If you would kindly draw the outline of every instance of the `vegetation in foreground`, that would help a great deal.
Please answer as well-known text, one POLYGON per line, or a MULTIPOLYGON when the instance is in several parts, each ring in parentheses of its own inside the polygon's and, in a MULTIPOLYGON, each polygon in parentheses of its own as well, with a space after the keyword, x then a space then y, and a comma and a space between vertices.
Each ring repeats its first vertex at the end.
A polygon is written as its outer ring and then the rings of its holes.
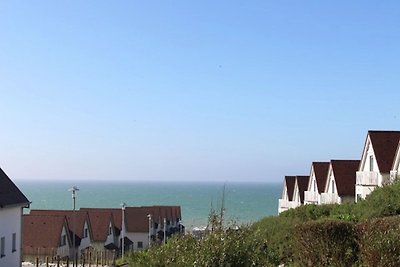
POLYGON ((166 245, 154 247, 145 251, 131 254, 126 260, 130 266, 276 266, 283 264, 290 266, 400 266, 400 215, 400 182, 376 189, 367 199, 356 204, 352 203, 339 205, 306 205, 283 213, 279 216, 267 217, 252 225, 231 228, 227 226, 222 226, 222 218, 215 214, 211 214, 212 231, 202 238, 198 239, 189 235, 169 239, 166 245))

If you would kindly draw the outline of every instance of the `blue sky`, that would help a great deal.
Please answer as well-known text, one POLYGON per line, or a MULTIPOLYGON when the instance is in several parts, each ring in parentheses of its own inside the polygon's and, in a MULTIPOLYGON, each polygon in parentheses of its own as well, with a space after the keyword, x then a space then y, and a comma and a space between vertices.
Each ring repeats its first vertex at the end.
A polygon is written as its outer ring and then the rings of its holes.
POLYGON ((394 1, 0 1, 0 116, 2 127, 0 134, 0 166, 14 179, 91 180, 282 181, 284 175, 308 174, 311 162, 335 159, 360 159, 367 129, 400 130, 400 2, 394 1))

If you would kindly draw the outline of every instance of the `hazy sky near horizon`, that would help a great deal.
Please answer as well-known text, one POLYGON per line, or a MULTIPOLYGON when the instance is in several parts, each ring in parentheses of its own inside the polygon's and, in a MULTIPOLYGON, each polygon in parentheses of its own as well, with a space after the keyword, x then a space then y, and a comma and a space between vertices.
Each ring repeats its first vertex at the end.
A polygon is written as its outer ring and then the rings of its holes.
POLYGON ((0 1, 0 116, 2 128, 0 132, 0 166, 12 179, 95 180, 282 181, 284 175, 309 174, 311 161, 326 161, 330 159, 360 159, 367 129, 400 130, 400 1, 98 1, 91 1, 0 1))

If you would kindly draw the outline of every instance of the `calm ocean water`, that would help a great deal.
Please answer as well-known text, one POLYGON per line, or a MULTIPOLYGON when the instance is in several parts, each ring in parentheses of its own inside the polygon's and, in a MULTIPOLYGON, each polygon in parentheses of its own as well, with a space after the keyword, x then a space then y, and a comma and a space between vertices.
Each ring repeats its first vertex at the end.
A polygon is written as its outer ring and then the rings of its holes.
MULTIPOLYGON (((75 184, 80 190, 77 194, 77 207, 99 207, 120 208, 120 203, 124 202, 131 206, 160 205, 181 205, 183 222, 189 230, 193 226, 207 225, 207 218, 211 208, 220 209, 224 183, 177 182, 81 182, 17 181, 16 184, 32 203, 30 209, 71 209, 72 205, 71 193, 66 190, 75 184)), ((277 207, 282 187, 280 183, 227 183, 225 185, 225 215, 227 220, 241 224, 254 222, 266 216, 277 214, 277 207)))

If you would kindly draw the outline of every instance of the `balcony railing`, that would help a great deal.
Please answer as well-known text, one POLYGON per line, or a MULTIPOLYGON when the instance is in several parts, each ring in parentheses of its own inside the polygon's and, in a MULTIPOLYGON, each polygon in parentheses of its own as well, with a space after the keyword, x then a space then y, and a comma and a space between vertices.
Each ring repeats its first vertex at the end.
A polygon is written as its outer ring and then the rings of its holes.
POLYGON ((356 172, 356 184, 359 185, 379 186, 379 173, 377 172, 356 172))
POLYGON ((310 191, 305 191, 305 201, 308 202, 315 202, 317 203, 319 198, 319 194, 318 192, 310 191))
POLYGON ((292 201, 289 201, 285 199, 279 199, 279 208, 280 210, 284 210, 292 208, 295 208, 301 205, 300 203, 292 201))
POLYGON ((322 193, 321 196, 321 203, 324 204, 332 204, 339 203, 339 196, 337 194, 329 193, 322 193))

